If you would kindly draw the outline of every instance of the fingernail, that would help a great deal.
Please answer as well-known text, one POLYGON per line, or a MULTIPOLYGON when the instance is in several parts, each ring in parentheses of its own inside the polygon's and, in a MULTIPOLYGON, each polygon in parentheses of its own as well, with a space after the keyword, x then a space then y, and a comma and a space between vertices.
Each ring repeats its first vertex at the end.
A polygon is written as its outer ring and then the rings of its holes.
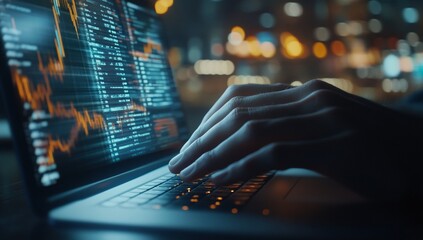
POLYGON ((180 154, 178 154, 178 155, 171 159, 168 164, 170 166, 174 166, 179 162, 181 158, 180 154))
POLYGON ((197 164, 193 163, 182 171, 180 172, 180 176, 183 178, 189 178, 189 176, 193 174, 195 171, 196 166, 195 165, 197 164))

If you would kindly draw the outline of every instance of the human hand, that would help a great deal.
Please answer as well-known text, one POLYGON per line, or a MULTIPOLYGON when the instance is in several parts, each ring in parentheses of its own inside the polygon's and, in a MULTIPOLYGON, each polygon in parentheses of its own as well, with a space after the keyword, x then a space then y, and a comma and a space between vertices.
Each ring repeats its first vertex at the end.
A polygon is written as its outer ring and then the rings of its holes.
POLYGON ((205 116, 201 124, 181 150, 180 154, 173 158, 169 164, 170 172, 179 173, 183 180, 190 181, 212 172, 211 180, 218 184, 226 184, 247 179, 261 173, 274 169, 286 169, 295 167, 311 169, 334 178, 358 191, 370 196, 379 197, 396 193, 401 195, 408 190, 405 186, 410 182, 414 173, 410 168, 413 164, 411 154, 413 147, 410 134, 421 128, 417 119, 356 96, 352 95, 321 81, 312 80, 302 86, 293 88, 287 85, 280 84, 263 86, 259 85, 234 86, 229 88, 205 116))

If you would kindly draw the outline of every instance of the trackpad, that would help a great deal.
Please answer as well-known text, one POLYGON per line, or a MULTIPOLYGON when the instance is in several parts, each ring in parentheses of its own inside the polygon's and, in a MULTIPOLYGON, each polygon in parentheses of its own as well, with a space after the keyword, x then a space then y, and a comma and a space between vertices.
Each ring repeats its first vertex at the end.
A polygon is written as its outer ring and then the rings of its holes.
POLYGON ((364 198, 337 182, 329 178, 312 171, 304 169, 290 169, 285 171, 279 171, 276 176, 281 179, 292 178, 296 176, 297 180, 295 184, 284 199, 285 202, 308 203, 337 204, 349 204, 363 202, 364 198))
POLYGON ((278 171, 275 175, 253 199, 247 209, 251 212, 257 213, 261 215, 264 211, 271 216, 288 220, 293 220, 312 215, 321 215, 323 209, 329 208, 354 205, 365 202, 364 198, 344 186, 329 178, 320 175, 314 172, 302 169, 292 169, 284 171, 278 171))
POLYGON ((337 204, 347 204, 358 203, 364 201, 364 198, 347 188, 335 181, 329 178, 323 177, 301 177, 285 199, 286 202, 306 203, 337 204))

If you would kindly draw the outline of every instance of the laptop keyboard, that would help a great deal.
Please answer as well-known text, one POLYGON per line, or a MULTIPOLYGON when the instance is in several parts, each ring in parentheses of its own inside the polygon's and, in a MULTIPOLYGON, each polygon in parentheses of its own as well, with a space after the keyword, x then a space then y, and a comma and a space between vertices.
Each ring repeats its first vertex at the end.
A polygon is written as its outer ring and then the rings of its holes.
POLYGON ((195 182, 189 183, 184 182, 176 175, 169 173, 162 176, 147 183, 141 185, 101 203, 102 206, 107 207, 138 208, 147 208, 152 209, 171 208, 184 210, 197 209, 206 209, 226 211, 234 213, 238 213, 251 198, 273 175, 273 171, 266 174, 255 177, 245 182, 240 182, 226 186, 216 186, 206 177, 199 179, 195 182))

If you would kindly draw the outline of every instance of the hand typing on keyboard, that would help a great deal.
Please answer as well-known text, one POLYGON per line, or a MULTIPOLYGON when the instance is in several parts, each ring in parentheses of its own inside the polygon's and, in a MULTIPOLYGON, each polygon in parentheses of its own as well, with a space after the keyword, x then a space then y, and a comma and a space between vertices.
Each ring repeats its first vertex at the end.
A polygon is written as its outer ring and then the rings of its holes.
POLYGON ((345 92, 322 81, 312 80, 299 87, 292 87, 283 84, 234 86, 229 88, 205 116, 198 128, 182 148, 180 153, 169 162, 170 172, 179 173, 183 181, 192 181, 211 173, 211 180, 218 185, 224 185, 248 179, 258 174, 274 169, 285 169, 295 167, 311 169, 334 178, 369 197, 394 198, 406 195, 410 185, 418 177, 417 165, 421 159, 413 156, 421 142, 422 130, 421 117, 386 107, 357 96, 345 92))

